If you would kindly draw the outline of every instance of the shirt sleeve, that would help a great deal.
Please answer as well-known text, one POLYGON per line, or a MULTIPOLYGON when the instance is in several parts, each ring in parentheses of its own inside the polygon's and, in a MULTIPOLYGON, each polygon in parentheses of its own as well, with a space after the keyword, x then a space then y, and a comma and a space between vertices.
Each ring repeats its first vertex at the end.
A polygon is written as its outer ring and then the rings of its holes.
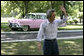
POLYGON ((42 38, 42 37, 44 34, 44 32, 43 23, 41 23, 39 31, 38 30, 37 41, 39 41, 40 42, 42 38))
POLYGON ((63 19, 59 19, 55 21, 58 23, 58 27, 59 26, 67 21, 67 15, 66 17, 64 16, 63 15, 63 19))

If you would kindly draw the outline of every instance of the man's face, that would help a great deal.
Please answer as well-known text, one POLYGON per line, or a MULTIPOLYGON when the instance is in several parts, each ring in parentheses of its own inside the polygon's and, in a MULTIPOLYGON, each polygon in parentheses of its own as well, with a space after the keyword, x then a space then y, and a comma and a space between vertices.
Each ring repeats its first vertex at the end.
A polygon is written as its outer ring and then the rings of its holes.
POLYGON ((51 19, 54 20, 55 18, 56 13, 54 12, 52 12, 51 19))

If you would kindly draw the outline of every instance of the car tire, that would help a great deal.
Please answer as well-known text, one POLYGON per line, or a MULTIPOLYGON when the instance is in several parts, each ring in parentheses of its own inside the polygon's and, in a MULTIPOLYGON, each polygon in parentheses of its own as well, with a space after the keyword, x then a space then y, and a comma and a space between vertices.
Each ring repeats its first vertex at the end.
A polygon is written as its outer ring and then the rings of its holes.
POLYGON ((11 30, 16 31, 14 30, 18 30, 15 28, 11 28, 11 30))
POLYGON ((24 25, 22 28, 23 31, 28 31, 29 30, 29 26, 28 25, 24 25))

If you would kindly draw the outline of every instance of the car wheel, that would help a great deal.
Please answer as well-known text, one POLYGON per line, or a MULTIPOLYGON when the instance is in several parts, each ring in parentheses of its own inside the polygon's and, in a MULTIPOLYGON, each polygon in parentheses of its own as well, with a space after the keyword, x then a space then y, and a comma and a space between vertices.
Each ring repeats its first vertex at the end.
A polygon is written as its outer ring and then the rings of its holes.
POLYGON ((12 23, 10 23, 9 25, 10 29, 12 27, 12 23))
POLYGON ((10 29, 14 31, 18 29, 12 28, 10 29))
POLYGON ((28 31, 29 30, 29 26, 25 25, 22 27, 23 31, 28 31))

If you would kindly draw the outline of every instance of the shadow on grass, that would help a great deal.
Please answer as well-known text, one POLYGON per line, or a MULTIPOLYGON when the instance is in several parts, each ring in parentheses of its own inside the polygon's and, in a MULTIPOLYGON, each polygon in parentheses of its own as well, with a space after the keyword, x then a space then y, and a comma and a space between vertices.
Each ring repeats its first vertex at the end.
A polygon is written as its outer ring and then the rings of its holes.
MULTIPOLYGON (((31 41, 33 42, 17 42, 5 43, 1 43, 1 54, 4 55, 42 55, 42 53, 43 55, 42 50, 38 50, 36 41, 31 41)), ((58 44, 60 53, 60 55, 83 55, 83 39, 74 39, 72 40, 58 40, 58 44)), ((43 41, 42 44, 43 46, 43 41)))
POLYGON ((83 55, 83 39, 74 39, 76 40, 72 39, 74 40, 60 40, 58 41, 59 45, 60 54, 65 55, 83 55))
POLYGON ((9 24, 1 24, 1 32, 7 32, 11 31, 11 30, 8 25, 9 24))
POLYGON ((2 55, 14 55, 12 54, 17 55, 41 55, 42 54, 42 50, 38 50, 37 47, 37 46, 36 42, 19 42, 17 43, 3 43, 3 44, 1 48, 2 50, 1 51, 2 55))

